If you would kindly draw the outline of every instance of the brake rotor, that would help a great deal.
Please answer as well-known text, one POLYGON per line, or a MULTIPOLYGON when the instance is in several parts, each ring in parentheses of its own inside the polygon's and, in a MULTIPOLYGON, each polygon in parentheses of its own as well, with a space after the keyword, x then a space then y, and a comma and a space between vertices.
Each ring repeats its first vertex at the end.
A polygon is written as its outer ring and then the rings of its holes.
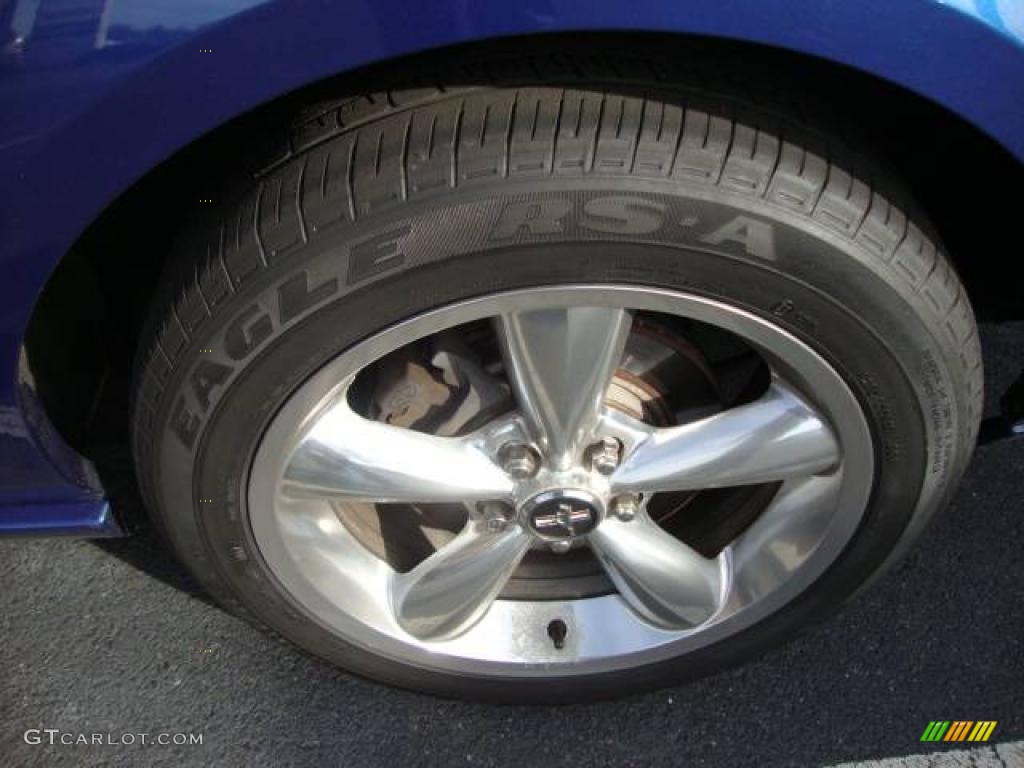
POLYGON ((716 412, 722 405, 718 385, 710 366, 698 349, 681 336, 655 320, 638 317, 634 323, 626 345, 623 361, 613 377, 606 399, 608 406, 655 427, 668 427, 716 412))

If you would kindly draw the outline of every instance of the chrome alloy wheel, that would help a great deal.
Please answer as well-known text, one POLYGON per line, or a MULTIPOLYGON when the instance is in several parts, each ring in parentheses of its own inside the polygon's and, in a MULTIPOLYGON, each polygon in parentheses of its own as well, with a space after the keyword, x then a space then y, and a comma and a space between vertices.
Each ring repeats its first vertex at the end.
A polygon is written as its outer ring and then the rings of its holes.
POLYGON ((870 497, 874 462, 869 428, 853 394, 828 362, 796 337, 756 315, 720 302, 671 291, 639 287, 598 285, 540 288, 485 296, 437 309, 396 325, 350 348, 302 384, 269 425, 252 464, 246 505, 253 537, 269 570, 300 608, 345 640, 396 660, 429 669, 502 676, 563 676, 629 668, 673 657, 736 633, 778 610, 823 574, 855 533, 870 497), (758 354, 771 374, 758 396, 719 412, 667 427, 652 426, 608 405, 607 395, 636 316, 655 312, 696 321, 733 334, 758 354), (442 436, 371 420, 352 404, 359 373, 402 347, 453 328, 490 319, 515 407, 460 435, 442 436), (770 499, 752 522, 709 558, 658 524, 649 509, 658 494, 749 486, 775 483, 770 499), (359 504, 459 504, 468 511, 459 531, 410 569, 397 569, 359 535, 344 509, 359 504), (613 586, 602 594, 535 599, 508 598, 501 593, 530 551, 590 551, 613 586))

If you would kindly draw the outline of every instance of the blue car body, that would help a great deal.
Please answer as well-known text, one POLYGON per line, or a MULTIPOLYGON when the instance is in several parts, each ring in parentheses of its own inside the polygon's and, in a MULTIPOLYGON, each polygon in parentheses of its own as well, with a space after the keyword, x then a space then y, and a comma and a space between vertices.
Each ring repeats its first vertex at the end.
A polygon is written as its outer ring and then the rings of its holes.
POLYGON ((0 533, 119 534, 93 467, 66 444, 43 410, 24 354, 24 338, 33 308, 50 275, 87 228, 126 190, 165 160, 215 128, 283 94, 366 65, 456 44, 532 34, 624 31, 703 36, 769 45, 849 66, 880 77, 932 101, 974 126, 1024 162, 1024 0, 667 0, 435 0, 431 3, 385 0, 0 0, 0 247, 0 533))

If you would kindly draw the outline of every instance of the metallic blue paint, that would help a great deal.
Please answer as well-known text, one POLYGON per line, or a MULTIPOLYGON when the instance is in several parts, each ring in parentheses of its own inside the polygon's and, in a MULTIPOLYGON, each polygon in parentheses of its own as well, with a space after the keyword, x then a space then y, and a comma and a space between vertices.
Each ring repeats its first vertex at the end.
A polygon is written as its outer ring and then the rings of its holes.
POLYGON ((212 128, 273 98, 317 80, 397 56, 456 43, 534 33, 624 30, 693 34, 758 42, 844 63, 895 82, 942 105, 971 122, 1024 161, 1024 2, 1020 0, 599 0, 274 0, 0 0, 0 274, 0 530, 88 532, 109 529, 100 489, 87 464, 62 442, 41 412, 19 357, 24 331, 35 300, 49 274, 81 233, 116 197, 163 160, 212 128))
POLYGON ((19 504, 5 508, 0 518, 0 536, 74 536, 92 538, 120 537, 125 532, 113 517, 109 503, 101 499, 65 502, 49 502, 42 504, 19 504))

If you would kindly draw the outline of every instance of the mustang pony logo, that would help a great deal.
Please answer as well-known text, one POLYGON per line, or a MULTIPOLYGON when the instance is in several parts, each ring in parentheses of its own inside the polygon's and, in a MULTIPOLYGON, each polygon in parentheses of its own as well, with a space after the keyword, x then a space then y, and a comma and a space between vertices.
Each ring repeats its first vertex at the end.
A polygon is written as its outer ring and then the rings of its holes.
POLYGON ((540 533, 561 533, 550 529, 561 528, 565 535, 572 537, 577 536, 577 526, 587 526, 593 521, 593 511, 586 506, 574 507, 571 502, 560 502, 556 511, 535 515, 533 519, 533 525, 540 533))

